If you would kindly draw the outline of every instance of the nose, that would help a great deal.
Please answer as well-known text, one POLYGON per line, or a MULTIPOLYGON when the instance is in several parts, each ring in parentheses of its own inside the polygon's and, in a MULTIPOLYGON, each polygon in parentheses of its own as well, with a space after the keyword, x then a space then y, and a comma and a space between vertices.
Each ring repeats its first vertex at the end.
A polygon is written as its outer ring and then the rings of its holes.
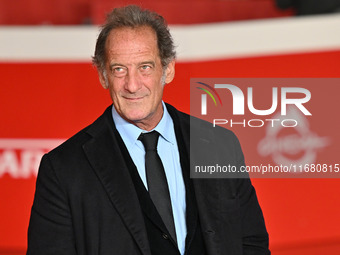
POLYGON ((126 77, 125 85, 125 89, 130 93, 134 93, 138 91, 140 89, 141 85, 141 80, 139 76, 137 71, 129 70, 128 75, 126 77))

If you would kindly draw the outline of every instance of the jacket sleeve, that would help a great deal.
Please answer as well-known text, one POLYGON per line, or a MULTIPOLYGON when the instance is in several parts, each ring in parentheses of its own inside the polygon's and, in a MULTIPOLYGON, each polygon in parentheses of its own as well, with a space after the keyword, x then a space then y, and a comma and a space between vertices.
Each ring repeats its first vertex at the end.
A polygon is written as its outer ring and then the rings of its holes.
POLYGON ((240 179, 239 182, 240 207, 242 227, 242 237, 243 255, 269 255, 270 253, 269 248, 268 250, 269 242, 268 233, 267 233, 263 216, 262 212, 257 199, 255 190, 251 183, 249 179, 240 179))
POLYGON ((76 251, 73 232, 71 215, 66 194, 62 189, 60 183, 49 159, 48 154, 43 157, 40 165, 36 184, 36 188, 34 200, 32 208, 28 232, 28 244, 27 255, 44 255, 55 254, 72 255, 77 254, 76 251))

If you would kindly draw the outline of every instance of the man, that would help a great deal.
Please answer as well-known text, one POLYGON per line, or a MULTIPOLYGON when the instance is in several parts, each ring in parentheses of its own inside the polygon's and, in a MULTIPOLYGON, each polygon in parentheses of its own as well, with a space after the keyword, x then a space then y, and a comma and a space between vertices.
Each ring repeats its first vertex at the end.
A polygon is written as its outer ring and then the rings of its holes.
MULTIPOLYGON (((133 5, 113 10, 98 37, 94 59, 102 86, 110 91, 113 103, 95 122, 43 157, 39 171, 28 233, 28 254, 142 254, 146 255, 157 254, 226 254, 230 255, 249 254, 269 254, 268 239, 261 210, 249 179, 190 179, 189 136, 190 117, 162 102, 163 86, 173 80, 175 72, 175 52, 171 36, 163 18, 157 14, 133 5), (150 149, 150 137, 156 147, 150 149)), ((224 163, 240 166, 244 164, 241 149, 235 136, 228 130, 218 129, 219 141, 209 135, 202 140, 200 134, 209 134, 210 125, 200 120, 194 120, 199 131, 196 146, 211 150, 218 147, 224 163)))

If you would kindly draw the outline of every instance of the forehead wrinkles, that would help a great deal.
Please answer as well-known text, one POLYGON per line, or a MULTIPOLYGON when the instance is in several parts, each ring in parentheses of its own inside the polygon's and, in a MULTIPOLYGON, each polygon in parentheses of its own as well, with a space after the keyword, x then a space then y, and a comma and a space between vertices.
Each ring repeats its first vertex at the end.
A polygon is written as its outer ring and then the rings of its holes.
POLYGON ((158 47, 156 34, 152 28, 145 26, 144 27, 132 28, 129 27, 117 28, 111 31, 107 39, 106 44, 106 49, 107 57, 111 58, 115 56, 132 54, 132 56, 136 54, 146 54, 150 53, 159 55, 159 51, 158 47))

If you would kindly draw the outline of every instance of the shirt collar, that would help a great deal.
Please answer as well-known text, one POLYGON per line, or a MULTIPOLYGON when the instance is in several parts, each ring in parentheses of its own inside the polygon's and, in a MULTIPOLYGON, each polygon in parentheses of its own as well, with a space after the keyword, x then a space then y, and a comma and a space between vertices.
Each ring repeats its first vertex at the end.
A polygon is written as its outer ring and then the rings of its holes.
POLYGON ((176 138, 175 139, 174 127, 172 119, 170 115, 167 110, 166 106, 162 100, 163 109, 164 109, 163 115, 161 120, 158 124, 154 129, 155 130, 167 141, 173 144, 175 144, 176 138))
MULTIPOLYGON (((112 106, 112 116, 116 127, 126 146, 130 148, 135 144, 139 136, 142 132, 146 132, 145 130, 141 129, 133 124, 130 123, 121 117, 117 112, 114 106, 112 106)), ((167 141, 173 144, 175 144, 176 139, 174 130, 173 126, 173 122, 171 117, 167 110, 167 108, 162 100, 163 109, 164 109, 163 115, 160 121, 157 125, 153 130, 155 130, 160 133, 161 136, 167 141)))

